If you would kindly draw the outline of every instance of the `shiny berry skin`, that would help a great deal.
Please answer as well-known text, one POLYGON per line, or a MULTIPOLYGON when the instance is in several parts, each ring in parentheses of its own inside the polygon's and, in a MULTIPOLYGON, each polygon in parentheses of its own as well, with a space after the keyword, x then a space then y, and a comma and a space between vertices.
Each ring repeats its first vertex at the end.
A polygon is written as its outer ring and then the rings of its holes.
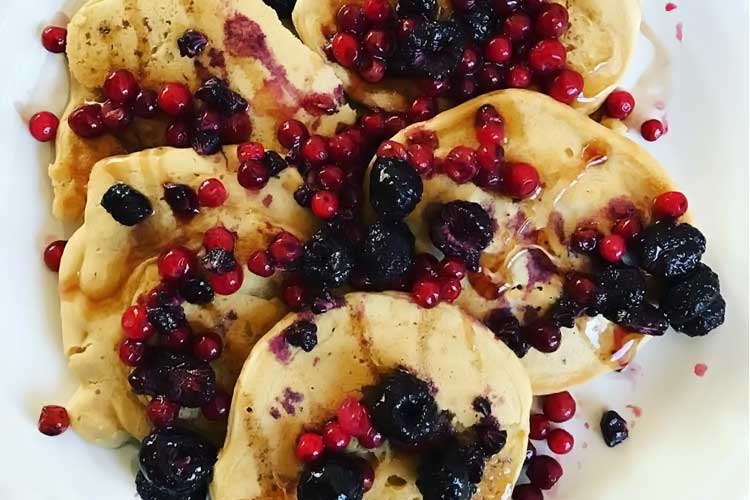
POLYGON ((509 38, 511 42, 522 41, 528 39, 532 31, 532 22, 529 16, 522 12, 516 12, 506 18, 503 24, 502 29, 503 34, 509 38))
POLYGON ((353 68, 359 57, 359 42, 354 36, 348 33, 336 33, 331 41, 331 51, 336 62, 347 68, 353 68))
POLYGON ((273 261, 278 264, 287 265, 296 261, 303 254, 303 247, 299 239, 292 234, 284 231, 280 233, 274 238, 269 247, 268 251, 273 261))
POLYGON ((558 428, 550 431, 547 438, 547 442, 548 446, 553 453, 560 455, 569 453, 574 448, 574 438, 570 433, 563 429, 558 428))
POLYGON ((282 122, 277 131, 277 138, 280 144, 286 148, 291 149, 296 144, 300 144, 309 138, 309 133, 305 125, 298 120, 292 119, 282 122))
POLYGON ((439 278, 447 280, 461 280, 467 275, 467 268, 463 261, 454 257, 446 257, 440 265, 438 270, 439 278))
POLYGON ((138 83, 134 75, 130 71, 122 69, 110 72, 105 79, 102 90, 104 95, 111 101, 120 105, 129 103, 134 101, 140 90, 138 83))
POLYGON ((502 64, 508 62, 512 55, 512 48, 510 40, 506 37, 502 36, 496 36, 488 41, 484 49, 484 55, 486 60, 497 64, 502 64))
POLYGON ((223 341, 221 337, 215 333, 210 332, 195 338, 193 345, 193 355, 198 359, 207 362, 213 361, 219 358, 223 350, 223 341))
POLYGON ((330 158, 337 164, 348 168, 350 162, 354 161, 359 153, 359 143, 356 137, 357 132, 356 129, 351 129, 344 133, 338 134, 330 138, 329 143, 329 150, 330 158))
POLYGON ((542 38, 559 38, 568 30, 569 16, 567 9, 561 5, 556 3, 551 3, 544 7, 536 20, 535 27, 536 34, 542 38))
POLYGON ((199 187, 197 194, 201 206, 212 208, 218 207, 224 204, 228 196, 226 188, 220 180, 215 178, 211 178, 204 181, 199 187))
POLYGON ((585 305, 590 304, 594 297, 596 290, 596 286, 593 280, 582 274, 576 273, 572 273, 568 277, 564 286, 565 295, 579 304, 585 305))
POLYGON ((561 333, 560 329, 550 324, 538 322, 527 327, 525 331, 528 342, 537 350, 543 353, 550 353, 555 352, 559 349, 561 341, 561 333))
POLYGON ((153 336, 154 330, 147 317, 147 311, 146 307, 139 305, 134 305, 125 310, 121 318, 121 324, 125 337, 137 341, 145 342, 153 336))
POLYGON ((334 217, 338 213, 339 207, 339 202, 338 197, 334 193, 327 191, 319 191, 314 194, 311 200, 311 209, 315 216, 323 220, 328 220, 334 217))
POLYGON ((540 181, 538 172, 532 165, 525 163, 511 163, 506 166, 503 175, 503 187, 506 194, 515 199, 521 199, 526 198, 534 194, 540 186, 540 181))
POLYGON ((346 432, 337 422, 329 422, 324 428, 323 433, 323 437, 326 449, 334 453, 343 451, 349 444, 351 440, 351 435, 346 432))
POLYGON ((438 111, 438 104, 436 99, 422 96, 414 100, 408 112, 409 120, 415 123, 427 120, 434 117, 438 111))
POLYGON ((104 134, 106 130, 102 117, 102 108, 100 104, 96 103, 89 103, 81 106, 72 112, 68 117, 68 124, 75 134, 84 138, 93 138, 98 137, 104 134))
POLYGON ((176 148, 182 148, 182 149, 190 147, 191 143, 191 135, 190 128, 185 122, 176 122, 169 125, 166 132, 166 142, 168 146, 176 148))
POLYGON ((156 116, 158 112, 158 106, 157 102, 158 98, 156 91, 145 89, 147 90, 141 90, 136 96, 134 101, 133 110, 136 116, 143 118, 152 118, 156 116))
POLYGON ((391 52, 393 48, 393 41, 389 32, 378 29, 368 31, 364 38, 364 46, 366 51, 372 56, 382 58, 387 57, 391 52))
POLYGON ((550 422, 544 415, 540 414, 532 414, 530 417, 530 425, 529 438, 535 440, 544 440, 548 436, 551 426, 550 422))
POLYGON ((231 403, 231 395, 222 390, 217 390, 214 399, 205 405, 201 407, 201 412, 206 419, 210 421, 222 421, 228 419, 231 403))
POLYGON ((60 435, 68 429, 70 425, 70 419, 67 411, 64 407, 53 405, 49 405, 43 407, 40 413, 38 424, 38 429, 41 433, 52 437, 60 435))
POLYGON ((192 105, 193 99, 192 93, 188 87, 179 83, 167 83, 161 87, 157 99, 157 103, 160 109, 167 114, 174 117, 179 117, 185 115, 190 109, 192 105))
POLYGON ((539 455, 532 459, 527 470, 527 476, 533 485, 543 490, 551 489, 559 480, 563 474, 562 468, 558 461, 551 457, 543 455, 539 455))
POLYGON ((325 137, 318 135, 313 135, 304 142, 301 150, 302 158, 313 166, 319 166, 324 164, 328 161, 329 157, 328 141, 325 137))
POLYGON ((412 144, 407 147, 407 160, 412 167, 423 177, 428 176, 433 172, 434 166, 434 153, 431 147, 420 144, 412 144))
POLYGON ((462 287, 460 281, 455 279, 448 279, 440 283, 440 291, 439 295, 440 301, 451 303, 458 299, 462 291, 462 287))
POLYGON ((203 245, 206 250, 210 250, 219 248, 227 251, 228 252, 233 252, 235 247, 236 237, 232 232, 221 226, 217 226, 206 231, 203 238, 203 245))
POLYGON ((330 191, 337 191, 343 183, 345 174, 341 168, 334 166, 328 166, 321 169, 318 173, 318 182, 321 188, 330 191))
POLYGON ((56 115, 50 112, 43 111, 33 115, 29 121, 29 130, 32 136, 39 142, 48 142, 54 139, 56 136, 59 125, 59 120, 56 115))
POLYGON ((504 143, 505 137, 505 132, 504 125, 497 123, 487 123, 477 128, 476 133, 477 139, 481 145, 496 145, 500 146, 504 143))
POLYGON ((444 161, 442 167, 444 172, 455 182, 459 184, 463 184, 472 180, 476 175, 478 171, 478 165, 476 155, 473 149, 463 146, 457 146, 450 151, 444 161))
POLYGON ((295 312, 299 312, 305 309, 307 302, 307 290, 302 282, 296 280, 292 280, 286 284, 282 290, 282 299, 289 309, 295 312))
POLYGON ((67 39, 67 29, 62 27, 52 26, 48 26, 43 30, 41 38, 42 44, 46 50, 52 53, 63 53, 66 51, 67 39))
POLYGON ((366 460, 362 459, 361 461, 362 477, 364 492, 368 492, 372 488, 374 481, 374 471, 372 467, 366 460))
POLYGON ((263 162, 256 160, 250 160, 240 164, 237 175, 238 183, 246 189, 251 190, 259 190, 266 186, 270 179, 270 174, 268 168, 263 162))
POLYGON ((612 229, 613 233, 621 236, 627 241, 632 239, 641 234, 643 227, 640 218, 636 216, 629 216, 631 217, 626 217, 619 220, 615 223, 612 229))
POLYGON ((641 127, 641 134, 644 139, 650 142, 653 142, 659 139, 665 132, 665 128, 663 124, 660 120, 655 119, 651 119, 643 123, 641 127))
POLYGON ((222 140, 224 144, 237 144, 248 140, 252 132, 252 124, 249 115, 244 110, 230 115, 225 119, 221 133, 222 140))
POLYGON ((557 40, 543 40, 536 43, 532 48, 529 54, 529 66, 535 72, 542 75, 547 75, 558 71, 564 68, 567 60, 567 53, 563 44, 557 40))
POLYGON ((237 147, 237 158, 242 163, 253 160, 258 161, 263 160, 265 153, 265 149, 262 144, 255 142, 251 142, 247 143, 241 144, 237 147))
POLYGON ((394 18, 394 13, 391 4, 386 0, 364 0, 363 9, 365 18, 371 25, 382 25, 387 23, 394 18))
POLYGON ((528 465, 529 461, 536 456, 536 449, 533 444, 529 440, 527 443, 527 448, 524 461, 524 465, 528 465))
POLYGON ((396 158, 402 160, 408 159, 408 154, 407 150, 403 145, 399 143, 394 141, 389 140, 384 142, 379 146, 377 150, 376 155, 381 158, 396 158))
POLYGON ((474 122, 476 128, 489 124, 494 124, 503 125, 503 119, 495 107, 489 104, 484 104, 476 112, 474 122))
POLYGON ((547 89, 549 95, 555 99, 565 104, 573 104, 576 100, 583 90, 584 82, 583 77, 577 72, 572 70, 564 69, 557 74, 552 80, 547 89))
POLYGON ((44 250, 43 257, 45 264, 50 271, 58 272, 60 268, 60 264, 67 241, 59 240, 49 244, 44 250))
MULTIPOLYGON (((484 165, 480 159, 480 167, 478 172, 473 181, 476 186, 483 188, 492 190, 500 188, 502 183, 502 173, 500 165, 485 164, 484 165)), ((478 159, 482 158, 478 153, 478 159)), ((486 146, 482 146, 479 148, 486 148, 486 146)), ((487 159, 485 158, 484 162, 486 163, 487 159)))
POLYGON ((134 367, 139 365, 143 359, 146 349, 146 344, 142 342, 131 340, 133 339, 124 339, 121 343, 118 351, 121 362, 127 366, 134 367))
POLYGON ((513 490, 512 500, 544 500, 543 494, 540 489, 530 483, 517 485, 513 490))
POLYGON ((456 70, 461 75, 468 75, 473 73, 479 66, 481 62, 481 56, 478 50, 474 47, 467 47, 464 51, 462 58, 456 70))
POLYGON ((425 253, 421 253, 416 256, 414 261, 413 270, 414 274, 417 279, 437 279, 439 276, 440 263, 436 257, 431 254, 425 253))
POLYGON ((210 275, 210 283, 216 294, 223 295, 231 295, 239 290, 242 285, 244 277, 241 267, 237 267, 237 268, 224 274, 218 275, 210 275))
POLYGON ((166 335, 162 335, 159 340, 161 346, 170 351, 177 352, 185 352, 190 348, 191 332, 186 328, 181 328, 171 332, 166 335))
POLYGON ((622 120, 626 119, 633 112, 635 105, 635 100, 632 94, 624 90, 616 90, 609 95, 605 103, 605 107, 607 115, 614 118, 622 120))
POLYGON ((325 449, 325 445, 323 437, 317 433, 308 432, 300 435, 297 441, 295 452, 295 456, 302 462, 307 463, 312 462, 321 457, 325 449))
POLYGON ((260 250, 253 253, 248 260, 248 269, 253 273, 261 277, 266 278, 271 277, 274 273, 273 263, 270 254, 266 251, 260 250))
POLYGON ((608 262, 613 263, 619 263, 626 251, 626 244, 625 239, 621 236, 616 234, 612 234, 604 237, 599 243, 599 253, 602 258, 608 262))
POLYGON ((531 70, 524 64, 514 64, 509 69, 505 83, 508 88, 527 88, 531 85, 532 77, 531 70))
POLYGON ((367 432, 362 435, 358 436, 358 441, 361 446, 367 449, 375 449, 380 447, 384 443, 385 439, 383 435, 373 427, 370 427, 367 432))
POLYGON ((688 211, 688 201, 685 195, 680 192, 667 192, 660 195, 655 199, 653 207, 654 216, 659 219, 676 219, 681 217, 688 211))
POLYGON ((176 280, 181 278, 191 272, 195 263, 195 256, 191 251, 183 247, 176 247, 167 251, 160 256, 158 260, 158 268, 160 276, 166 280, 176 280))
POLYGON ((409 36, 416 26, 418 26, 424 20, 422 16, 410 16, 398 20, 396 28, 396 35, 399 41, 403 42, 407 40, 409 36))
POLYGON ((173 425, 178 416, 180 408, 179 404, 172 402, 161 396, 157 396, 150 401, 146 408, 146 416, 153 426, 154 428, 159 429, 173 425))
POLYGON ((407 127, 409 123, 405 115, 399 114, 392 114, 385 119, 384 129, 387 136, 394 136, 403 129, 407 127))
POLYGON ((363 132, 368 138, 377 139, 383 136, 385 129, 385 123, 386 117, 384 113, 376 111, 371 111, 362 116, 360 120, 360 124, 363 132))
POLYGON ((431 79, 423 79, 417 82, 418 89, 423 96, 432 97, 440 97, 446 95, 450 89, 450 82, 446 79, 441 80, 439 79, 431 79))
POLYGON ((428 309, 436 307, 440 301, 441 284, 436 280, 422 279, 414 283, 411 292, 412 297, 417 304, 422 307, 428 309))
POLYGON ((342 403, 337 412, 337 416, 338 422, 343 431, 354 437, 365 436, 372 426, 369 414, 366 408, 356 399, 349 397, 342 403))
POLYGON ((131 106, 125 105, 120 105, 108 100, 102 104, 101 112, 104 125, 111 131, 117 133, 124 132, 131 124, 134 118, 131 106))
POLYGON ((493 63, 485 63, 479 71, 477 77, 479 86, 484 92, 488 92, 499 89, 501 88, 505 77, 503 67, 493 63))
POLYGON ((571 242, 570 246, 572 251, 581 254, 591 254, 597 250, 600 241, 603 236, 598 230, 591 228, 584 228, 586 227, 576 229, 571 238, 571 242))
POLYGON ((336 16, 338 28, 342 31, 347 31, 354 34, 360 34, 364 32, 365 26, 365 22, 364 13, 360 5, 354 4, 348 4, 341 7, 336 16))
POLYGON ((381 81, 385 78, 386 66, 382 60, 375 58, 368 58, 358 66, 358 71, 361 77, 366 81, 370 83, 376 83, 381 81))

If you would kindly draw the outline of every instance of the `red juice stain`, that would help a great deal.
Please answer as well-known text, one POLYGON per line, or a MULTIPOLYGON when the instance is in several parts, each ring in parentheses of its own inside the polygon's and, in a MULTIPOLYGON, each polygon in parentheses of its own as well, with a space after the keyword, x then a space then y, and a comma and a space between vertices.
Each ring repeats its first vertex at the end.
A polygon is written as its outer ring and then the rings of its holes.
POLYGON ((640 215, 638 210, 632 201, 624 197, 618 197, 610 200, 606 208, 607 217, 614 221, 635 215, 640 215))
POLYGON ((541 250, 534 248, 528 250, 528 258, 526 264, 528 275, 528 285, 531 286, 538 283, 548 283, 557 272, 557 268, 547 255, 541 250))
POLYGON ((262 202, 263 206, 267 208, 272 204, 273 200, 273 196, 269 194, 262 199, 262 202))
POLYGON ((699 363, 694 366, 694 374, 698 377, 703 377, 706 373, 708 369, 708 365, 707 365, 703 363, 699 363))
POLYGON ((675 3, 669 2, 665 4, 665 11, 668 12, 675 11, 673 10, 677 9, 677 5, 675 3))
POLYGON ((634 416, 634 417, 639 418, 642 416, 643 412, 642 408, 638 406, 632 405, 626 405, 627 408, 630 409, 634 416))
POLYGON ((285 334, 281 332, 281 334, 272 339, 269 343, 269 348, 279 362, 283 364, 288 364, 291 358, 291 353, 288 345, 286 341, 285 334))
POLYGON ((680 42, 682 42, 684 38, 684 26, 682 22, 678 22, 675 27, 676 33, 676 39, 680 42))
POLYGON ((211 67, 220 68, 225 68, 226 64, 225 60, 224 53, 212 47, 209 51, 209 63, 211 67))

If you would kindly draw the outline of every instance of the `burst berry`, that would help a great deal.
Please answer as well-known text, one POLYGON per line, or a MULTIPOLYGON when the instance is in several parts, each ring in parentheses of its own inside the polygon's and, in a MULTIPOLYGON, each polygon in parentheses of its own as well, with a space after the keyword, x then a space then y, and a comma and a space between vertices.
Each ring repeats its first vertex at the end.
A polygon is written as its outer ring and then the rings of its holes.
POLYGON ((41 38, 44 48, 52 53, 63 53, 66 51, 67 37, 67 29, 62 27, 52 26, 48 26, 43 30, 41 38))
POLYGON ((75 134, 84 138, 93 138, 98 137, 105 133, 106 129, 102 117, 102 108, 100 104, 96 103, 82 105, 70 114, 68 118, 68 124, 75 134))
POLYGON ((440 301, 451 303, 458 299, 462 291, 462 287, 460 281, 455 279, 449 279, 444 281, 440 285, 440 293, 439 295, 440 301))
POLYGON ((663 123, 659 120, 655 119, 651 119, 643 123, 641 127, 641 133, 643 138, 649 142, 653 142, 657 140, 664 134, 665 130, 663 123))
POLYGON ((200 204, 205 207, 214 208, 223 205, 227 198, 228 194, 225 185, 218 179, 212 178, 206 180, 200 185, 197 193, 200 204))
POLYGON ((343 451, 349 444, 351 440, 351 435, 346 432, 337 422, 329 422, 324 428, 323 433, 323 437, 326 449, 334 453, 343 451))
POLYGON ((525 163, 511 163, 506 166, 503 177, 503 188, 508 195, 515 199, 521 199, 526 198, 534 194, 539 187, 540 181, 538 172, 532 165, 525 163))
POLYGON ((514 64, 509 69, 506 79, 506 86, 510 88, 527 88, 531 85, 532 75, 531 71, 525 64, 514 64))
POLYGON ((338 422, 343 431, 354 437, 365 436, 372 426, 370 417, 366 408, 356 399, 349 397, 342 403, 337 412, 337 416, 338 422))
POLYGON ((178 83, 167 83, 161 88, 157 98, 158 105, 161 110, 171 116, 178 117, 185 115, 189 110, 194 100, 189 88, 182 84, 178 83))
POLYGON ((201 412, 206 419, 210 421, 222 421, 228 419, 231 403, 231 395, 222 390, 217 390, 214 399, 205 405, 201 407, 201 412))
POLYGON ((311 203, 311 209, 316 216, 317 217, 324 220, 328 220, 332 218, 337 214, 339 207, 338 197, 334 193, 327 191, 319 191, 312 196, 311 203))
POLYGON ((121 325, 125 336, 130 339, 143 342, 147 341, 154 333, 153 327, 148 320, 146 307, 139 305, 133 305, 124 312, 121 318, 121 325))
POLYGON ((38 424, 39 431, 45 435, 54 437, 61 434, 67 430, 70 424, 70 419, 66 409, 64 407, 52 405, 48 405, 43 407, 40 413, 38 424))
POLYGON ((146 350, 146 346, 143 342, 135 341, 131 339, 124 339, 119 347, 119 357, 123 364, 127 366, 134 367, 139 365, 143 359, 146 350))
POLYGON ((277 137, 280 144, 286 148, 290 149, 296 145, 301 143, 309 138, 309 133, 305 125, 301 122, 293 118, 282 123, 279 127, 277 133, 277 137))
POLYGON ((496 64, 502 64, 507 62, 510 60, 512 53, 511 41, 506 37, 502 36, 498 36, 489 40, 484 49, 485 59, 496 64))
POLYGON ((599 243, 599 252, 601 257, 608 262, 615 263, 620 262, 626 251, 626 244, 625 239, 621 236, 614 233, 603 238, 599 243))
POLYGON ((43 257, 45 263, 49 270, 54 272, 58 272, 60 268, 60 265, 64 250, 67 242, 63 240, 58 240, 48 245, 44 250, 43 257))
POLYGON ((210 283, 215 292, 220 295, 231 295, 239 290, 242 285, 244 276, 241 268, 239 267, 224 274, 216 275, 211 275, 210 279, 210 283))
POLYGON ((271 277, 274 273, 273 263, 270 254, 266 251, 260 250, 253 253, 248 260, 248 267, 250 271, 259 276, 265 278, 271 277))
POLYGON ((543 455, 539 455, 532 459, 527 470, 527 476, 533 485, 543 490, 551 489, 559 480, 563 474, 562 468, 558 461, 551 457, 543 455))
POLYGON ((549 433, 551 426, 550 422, 544 415, 540 414, 532 414, 530 417, 530 428, 529 435, 530 439, 537 440, 542 440, 546 439, 549 433))
POLYGON ((426 279, 423 279, 416 282, 413 286, 411 292, 413 298, 417 304, 424 308, 430 309, 435 307, 439 304, 440 300, 441 285, 438 281, 426 279))
POLYGON ((228 252, 234 252, 236 236, 232 232, 221 226, 217 226, 206 231, 203 238, 203 245, 205 249, 209 251, 215 249, 222 249, 228 252))
POLYGON ((564 45, 559 40, 541 40, 534 45, 529 54, 529 64, 532 70, 537 73, 543 75, 548 75, 564 68, 567 60, 567 53, 564 45))
POLYGON ((655 199, 653 207, 654 216, 659 219, 677 219, 683 216, 688 211, 688 201, 685 195, 680 192, 667 192, 660 195, 655 199))
POLYGON ((557 74, 552 80, 548 88, 548 94, 555 99, 565 104, 570 104, 574 103, 583 90, 584 84, 584 80, 580 73, 568 69, 564 69, 557 74))
POLYGON ((331 39, 331 51, 336 62, 347 68, 353 68, 359 57, 359 43, 355 37, 348 33, 338 33, 331 39))
POLYGON ((568 432, 566 430, 557 428, 550 431, 550 432, 547 438, 547 442, 548 446, 553 453, 560 455, 569 453, 574 448, 574 437, 568 432))
POLYGON ((270 174, 268 168, 262 161, 256 160, 250 160, 240 164, 237 175, 238 183, 246 189, 251 190, 259 190, 266 186, 270 178, 270 174))
POLYGON ((179 404, 172 402, 161 396, 157 396, 150 401, 146 408, 146 415, 148 419, 156 429, 166 428, 173 425, 178 416, 180 408, 179 404))
POLYGON ((193 344, 193 353, 196 358, 203 361, 208 362, 214 361, 220 357, 223 349, 223 341, 221 337, 215 333, 210 332, 196 338, 193 344))
POLYGON ((39 142, 48 142, 54 139, 56 136, 59 125, 59 120, 53 113, 44 111, 34 114, 29 121, 29 130, 32 136, 39 142))
POLYGON ((195 258, 194 254, 189 250, 183 247, 176 247, 169 250, 160 256, 158 262, 158 268, 160 276, 166 280, 177 280, 188 274, 193 269, 195 258))
POLYGON ((111 101, 120 105, 126 104, 132 102, 136 97, 140 91, 138 83, 134 75, 129 70, 117 70, 108 74, 104 82, 102 90, 104 95, 111 101))
POLYGON ((626 119, 633 112, 635 105, 635 101, 632 94, 623 90, 618 90, 611 93, 607 98, 605 106, 607 114, 611 117, 622 120, 626 119))
POLYGON ((265 149, 263 145, 256 142, 243 143, 237 147, 237 158, 242 163, 253 160, 260 161, 264 159, 265 155, 265 149))

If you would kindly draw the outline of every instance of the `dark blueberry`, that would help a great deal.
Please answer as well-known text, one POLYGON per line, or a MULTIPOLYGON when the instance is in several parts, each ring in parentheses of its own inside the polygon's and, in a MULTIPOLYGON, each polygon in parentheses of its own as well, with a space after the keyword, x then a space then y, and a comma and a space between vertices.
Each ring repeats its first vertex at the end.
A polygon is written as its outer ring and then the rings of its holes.
POLYGON ((323 459, 307 464, 301 474, 297 488, 297 500, 359 500, 363 498, 364 492, 362 468, 359 463, 345 455, 326 455, 323 459))
POLYGON ((136 491, 142 500, 206 500, 208 484, 204 484, 193 491, 187 492, 172 492, 160 488, 148 481, 143 473, 139 471, 136 476, 136 491))
POLYGON ((610 410, 603 415, 600 424, 603 437, 606 444, 610 447, 616 446, 624 441, 628 438, 628 430, 626 421, 615 411, 610 410))
POLYGON ((101 202, 102 207, 119 223, 126 226, 134 226, 149 217, 153 212, 152 206, 148 198, 134 188, 124 183, 117 183, 110 187, 103 196, 101 202))
POLYGON ((606 318, 618 324, 626 324, 631 322, 633 314, 639 310, 644 302, 646 294, 646 284, 645 279, 641 271, 635 268, 625 268, 614 266, 609 266, 600 272, 597 277, 598 289, 595 298, 596 308, 602 312, 606 318))
POLYGON ((474 400, 472 404, 473 409, 477 412, 486 417, 491 415, 492 411, 491 403, 488 398, 481 396, 477 396, 474 400))
POLYGON ((295 322, 284 330, 285 340, 292 346, 300 348, 306 352, 310 352, 314 349, 318 342, 317 333, 317 326, 312 322, 304 320, 295 321, 295 322))
POLYGON ((199 206, 200 206, 196 192, 189 186, 183 184, 165 183, 163 186, 165 200, 173 211, 176 216, 188 218, 195 216, 200 212, 199 206))
POLYGON ((195 30, 189 29, 177 41, 180 53, 182 57, 188 57, 193 58, 201 54, 207 45, 208 43, 208 38, 202 33, 195 30))
POLYGON ((480 422, 474 425, 474 429, 477 436, 477 443, 481 450, 484 457, 488 458, 500 453, 505 446, 507 439, 507 431, 500 429, 500 424, 494 416, 486 416, 481 419, 480 422))
POLYGON ((152 396, 163 396, 171 401, 189 408, 198 408, 212 401, 216 393, 216 384, 214 371, 209 364, 191 357, 184 354, 165 351, 160 349, 153 349, 147 352, 142 364, 135 368, 128 378, 131 387, 136 394, 144 394, 152 396))
POLYGON ((282 171, 288 167, 287 161, 280 155, 274 151, 266 151, 265 156, 264 154, 263 162, 268 169, 269 175, 274 176, 278 176, 282 171))
POLYGON ((209 282, 203 279, 197 278, 190 278, 184 282, 181 288, 181 294, 185 299, 189 303, 197 305, 204 305, 213 301, 214 297, 214 291, 209 282))
POLYGON ((459 452, 464 458, 467 468, 469 481, 474 484, 479 484, 482 480, 486 466, 484 453, 479 445, 468 445, 460 447, 459 452))
POLYGON ((168 304, 164 304, 157 307, 148 309, 147 314, 149 322, 154 326, 159 333, 166 335, 173 332, 182 326, 186 324, 186 319, 184 310, 180 305, 168 304))
POLYGON ((354 251, 350 242, 346 240, 345 236, 324 226, 316 232, 306 244, 299 265, 301 276, 308 285, 317 288, 338 288, 347 282, 354 266, 354 251))
POLYGON ((481 253, 492 242, 494 229, 492 220, 487 212, 477 203, 459 200, 444 204, 431 221, 430 228, 430 234, 433 244, 445 254, 463 260, 470 271, 475 272, 479 271, 479 261, 481 253))
POLYGON ((358 256, 358 269, 368 277, 372 287, 379 290, 392 289, 405 280, 409 274, 413 265, 415 239, 407 226, 403 223, 390 224, 383 222, 378 222, 369 226, 358 256))
POLYGON ((557 327, 572 328, 575 326, 575 320, 586 312, 586 307, 579 304, 572 300, 565 298, 561 298, 554 304, 550 310, 550 320, 553 325, 557 327))
POLYGON ((622 325, 629 331, 637 332, 645 335, 660 336, 664 334, 670 325, 665 312, 648 303, 644 303, 641 307, 633 311, 629 316, 629 321, 622 325))
POLYGON ((306 184, 301 184, 295 191, 293 195, 296 202, 302 207, 309 208, 314 193, 312 189, 306 184))
POLYGON ((236 269, 237 265, 236 259, 233 253, 227 251, 221 248, 213 248, 206 253, 206 255, 201 258, 204 268, 208 271, 217 274, 225 274, 236 269))
POLYGON ((210 131, 196 131, 192 138, 191 142, 193 149, 199 154, 204 156, 216 154, 220 152, 222 148, 222 140, 220 132, 210 131))
POLYGON ((482 6, 477 6, 461 16, 460 21, 466 31, 476 44, 481 45, 487 42, 492 35, 497 21, 497 16, 493 14, 491 8, 482 6))
POLYGON ((448 77, 455 69, 462 58, 467 42, 467 38, 461 27, 454 21, 427 21, 418 24, 411 32, 390 62, 389 69, 398 74, 417 76, 425 76, 435 79, 443 79, 448 77))
POLYGON ((518 320, 509 309, 500 308, 490 312, 485 320, 486 325, 495 335, 500 340, 520 358, 522 358, 528 353, 530 346, 523 336, 521 325, 518 320))
POLYGON ((470 479, 469 463, 467 459, 465 451, 461 449, 457 442, 453 441, 436 451, 425 455, 418 469, 418 478, 416 482, 418 488, 422 495, 424 500, 469 500, 476 491, 476 487, 470 479))
POLYGON ((677 330, 691 337, 703 336, 706 335, 723 324, 725 320, 726 307, 726 303, 723 297, 719 296, 719 298, 714 302, 699 316, 692 320, 680 326, 677 330))
POLYGON ((423 182, 416 170, 406 161, 394 158, 378 158, 373 167, 370 174, 370 202, 378 217, 385 220, 394 221, 403 219, 413 211, 421 199, 423 192, 423 182))
POLYGON ((328 290, 321 290, 312 294, 310 309, 313 314, 319 315, 339 307, 341 307, 345 304, 345 300, 341 297, 336 296, 328 290))
POLYGON ((706 239, 700 231, 687 223, 678 224, 667 222, 662 222, 649 227, 637 239, 634 246, 638 257, 640 266, 650 273, 659 277, 671 279, 686 275, 697 267, 706 249, 706 239))
POLYGON ((401 370, 397 370, 385 378, 377 388, 374 395, 371 410, 372 418, 376 428, 388 439, 394 444, 409 447, 417 447, 426 443, 434 436, 441 422, 436 401, 432 395, 428 384, 407 372, 401 370))
POLYGON ((215 446, 191 431, 175 428, 166 428, 154 432, 145 438, 141 444, 139 455, 140 470, 147 483, 151 486, 148 490, 177 494, 177 498, 191 498, 200 491, 205 491, 216 459, 217 453, 215 446))
POLYGON ((291 14, 294 9, 297 0, 264 0, 264 3, 268 5, 275 10, 279 18, 285 19, 291 17, 291 14))
POLYGON ((725 305, 720 292, 719 276, 704 264, 699 264, 695 270, 684 278, 670 287, 662 304, 666 311, 670 322, 677 331, 689 332, 694 336, 701 336, 706 334, 723 323, 725 305), (707 321, 701 321, 704 316, 707 321))
POLYGON ((399 0, 397 6, 397 10, 399 17, 406 17, 412 15, 420 15, 432 20, 437 13, 438 5, 437 0, 399 0))
POLYGON ((196 93, 196 97, 223 113, 228 115, 239 112, 246 112, 248 108, 248 103, 244 98, 229 88, 226 82, 216 77, 212 77, 202 84, 196 93))

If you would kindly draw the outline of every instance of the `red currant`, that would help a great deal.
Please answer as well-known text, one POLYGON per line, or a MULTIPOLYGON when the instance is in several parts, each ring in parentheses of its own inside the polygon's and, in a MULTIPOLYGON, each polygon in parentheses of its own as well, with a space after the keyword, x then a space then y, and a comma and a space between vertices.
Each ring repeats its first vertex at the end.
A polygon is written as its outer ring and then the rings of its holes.
POLYGON ((318 191, 313 196, 311 202, 311 209, 316 216, 317 217, 323 220, 328 220, 334 217, 338 213, 339 207, 339 202, 338 197, 334 193, 327 191, 318 191))
POLYGON ((654 216, 659 219, 677 219, 683 216, 688 211, 688 201, 685 195, 680 192, 667 192, 660 195, 655 199, 653 207, 654 216))
POLYGON ((235 234, 228 230, 222 226, 217 226, 206 231, 203 238, 203 245, 206 250, 210 250, 219 248, 230 252, 234 252, 236 238, 235 234))
POLYGON ((552 394, 545 397, 543 405, 545 416, 550 420, 557 423, 565 422, 571 419, 575 415, 576 409, 576 401, 568 391, 552 394))
POLYGON ((185 85, 178 83, 167 83, 161 88, 157 98, 158 105, 161 110, 171 116, 178 117, 185 115, 189 110, 192 105, 193 99, 190 89, 185 85))
POLYGON ((47 51, 54 53, 63 53, 66 51, 67 41, 67 29, 62 27, 52 26, 48 26, 43 30, 41 40, 42 40, 42 44, 47 51))
POLYGON ((44 111, 34 114, 29 121, 29 130, 32 136, 39 142, 48 142, 54 139, 56 136, 59 125, 59 119, 53 113, 44 111))
POLYGON ((60 268, 60 265, 64 250, 68 242, 63 240, 59 240, 49 244, 44 250, 43 257, 45 264, 51 272, 58 272, 60 268))
POLYGON ((434 308, 439 304, 440 300, 441 284, 436 280, 422 279, 415 282, 412 288, 411 294, 416 303, 420 306, 427 309, 434 308))
POLYGON ((599 243, 599 253, 603 259, 611 263, 619 263, 626 251, 626 244, 625 240, 622 236, 615 234, 610 234, 602 239, 599 243))

